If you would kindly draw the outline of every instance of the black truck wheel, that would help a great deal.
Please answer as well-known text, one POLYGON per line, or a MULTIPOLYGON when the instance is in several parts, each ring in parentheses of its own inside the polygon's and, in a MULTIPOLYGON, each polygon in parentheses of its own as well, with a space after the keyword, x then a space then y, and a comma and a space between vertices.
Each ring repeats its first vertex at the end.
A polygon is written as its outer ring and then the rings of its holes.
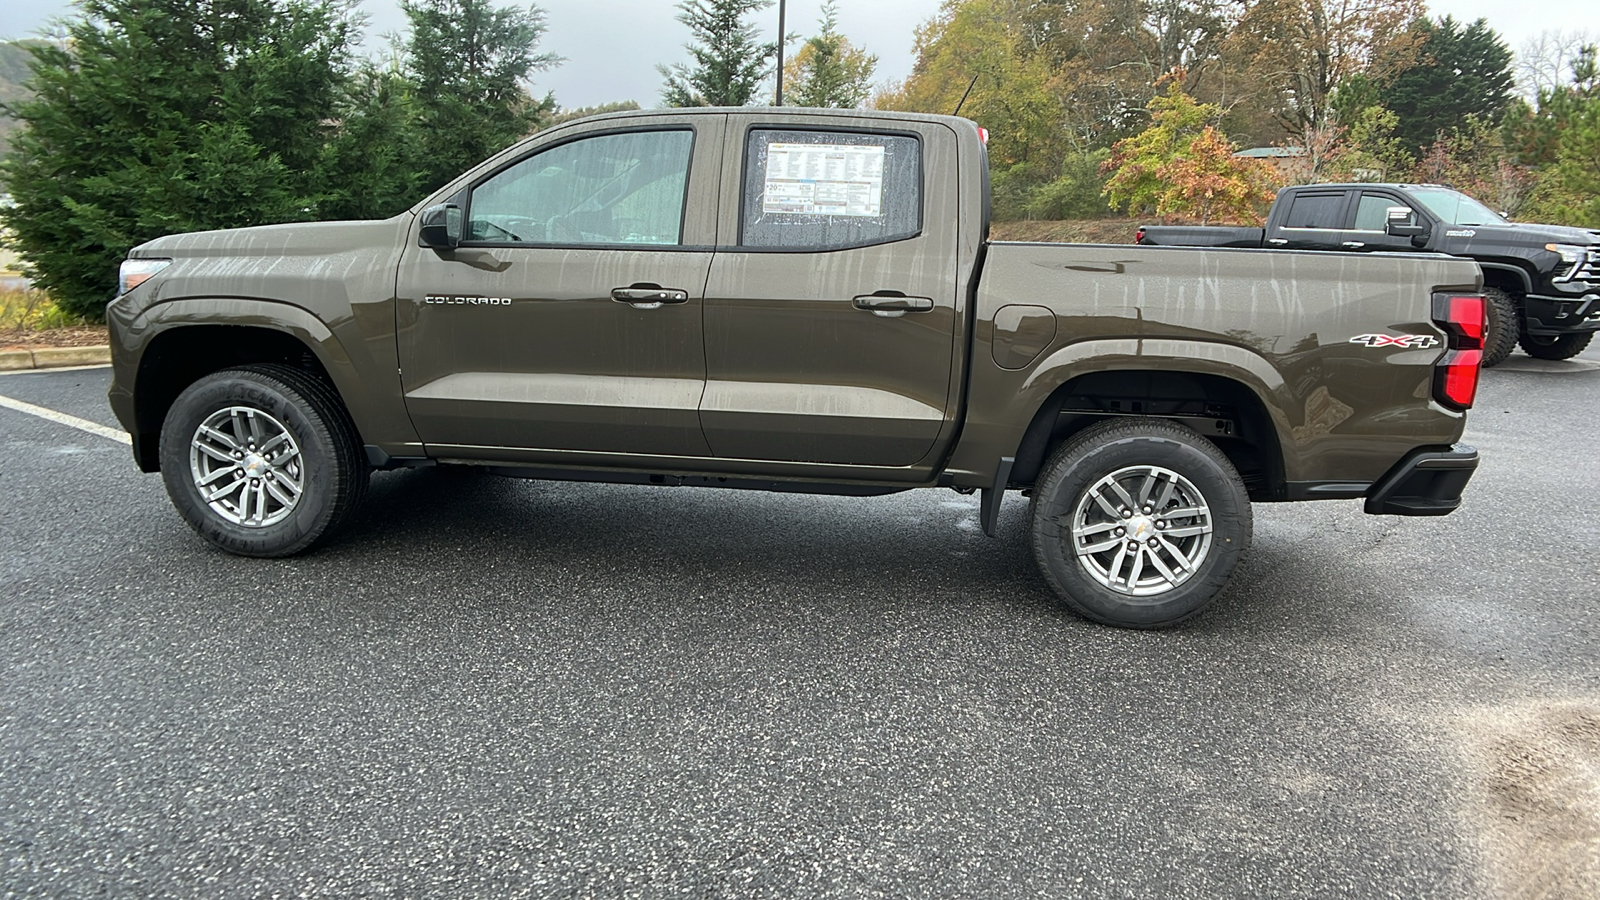
POLYGON ((1592 332, 1557 335, 1523 335, 1520 340, 1521 347, 1529 356, 1547 360, 1564 360, 1572 358, 1588 347, 1593 336, 1592 332))
POLYGON ((330 530, 359 502, 367 486, 369 469, 349 416, 334 391, 320 380, 287 366, 259 365, 220 371, 202 378, 183 391, 167 413, 160 439, 161 472, 169 495, 180 514, 197 533, 219 547, 241 556, 288 557, 309 547, 330 530))
POLYGON ((1106 421, 1090 427, 1061 446, 1047 462, 1035 486, 1031 518, 1033 551, 1042 574, 1073 611, 1096 622, 1127 628, 1156 628, 1175 624, 1200 612, 1218 595, 1249 548, 1253 517, 1246 490, 1237 472, 1220 450, 1189 428, 1165 420, 1140 418, 1106 421))
POLYGON ((1486 328, 1484 338, 1482 364, 1484 368, 1492 367, 1504 361, 1516 348, 1520 329, 1520 319, 1515 302, 1509 293, 1497 288, 1487 287, 1482 290, 1486 308, 1486 328))

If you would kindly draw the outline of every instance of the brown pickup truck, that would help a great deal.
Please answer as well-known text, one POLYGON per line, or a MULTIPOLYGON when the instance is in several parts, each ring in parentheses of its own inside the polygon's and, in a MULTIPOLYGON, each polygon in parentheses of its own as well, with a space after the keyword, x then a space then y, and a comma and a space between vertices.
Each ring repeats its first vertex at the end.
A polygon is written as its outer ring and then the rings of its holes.
POLYGON ((167 236, 132 249, 109 311, 116 369, 110 399, 143 471, 161 471, 175 507, 200 535, 235 554, 281 557, 311 547, 359 502, 371 470, 453 464, 518 477, 868 495, 934 486, 981 493, 981 525, 992 535, 1004 491, 1031 495, 1030 536, 1042 574, 1075 612, 1126 627, 1164 626, 1199 612, 1222 588, 1251 542, 1251 502, 1362 498, 1369 514, 1436 515, 1455 510, 1478 455, 1457 442, 1476 389, 1484 325, 1479 269, 1470 260, 1404 255, 988 242, 987 164, 981 129, 961 118, 847 111, 742 108, 637 112, 586 119, 541 132, 466 173, 406 213, 384 221, 297 224, 167 236))

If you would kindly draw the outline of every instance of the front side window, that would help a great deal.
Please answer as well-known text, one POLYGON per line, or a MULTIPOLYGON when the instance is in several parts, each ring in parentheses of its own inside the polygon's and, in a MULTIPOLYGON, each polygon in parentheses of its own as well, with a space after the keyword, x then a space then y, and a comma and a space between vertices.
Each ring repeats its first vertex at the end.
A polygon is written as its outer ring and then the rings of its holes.
POLYGON ((492 176, 471 192, 465 240, 477 243, 581 245, 629 244, 680 245, 693 137, 690 130, 662 130, 586 137, 537 152, 492 176))
POLYGON ((1390 196, 1366 193, 1362 193, 1359 201, 1355 226, 1355 230, 1378 232, 1384 232, 1387 228, 1387 212, 1389 208, 1405 207, 1409 205, 1390 196))
POLYGON ((921 232, 922 206, 920 143, 916 137, 854 132, 833 132, 756 129, 748 134, 742 211, 741 246, 818 251, 862 246, 914 237, 921 232))
POLYGON ((1343 192, 1335 193, 1301 194, 1294 197, 1283 227, 1290 228, 1335 229, 1340 228, 1339 216, 1343 206, 1344 198, 1343 192))

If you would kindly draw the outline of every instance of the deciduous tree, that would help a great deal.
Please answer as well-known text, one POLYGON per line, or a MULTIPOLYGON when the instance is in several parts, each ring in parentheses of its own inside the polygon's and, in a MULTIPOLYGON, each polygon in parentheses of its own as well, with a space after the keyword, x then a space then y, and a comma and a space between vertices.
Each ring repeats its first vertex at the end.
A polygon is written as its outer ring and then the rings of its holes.
POLYGON ((1104 191, 1113 208, 1125 208, 1130 215, 1152 214, 1166 218, 1194 219, 1206 224, 1214 220, 1259 221, 1262 209, 1273 199, 1270 172, 1258 161, 1233 157, 1234 147, 1212 123, 1223 115, 1220 106, 1200 103, 1184 91, 1176 78, 1169 82, 1166 93, 1149 101, 1152 125, 1140 134, 1118 141, 1103 168, 1110 176, 1104 191))
POLYGON ((1405 27, 1424 13, 1422 0, 1254 0, 1229 34, 1223 53, 1231 76, 1253 94, 1250 101, 1272 110, 1290 137, 1299 138, 1326 125, 1331 118, 1333 92, 1344 81, 1362 72, 1381 81, 1413 62, 1416 37, 1405 27))

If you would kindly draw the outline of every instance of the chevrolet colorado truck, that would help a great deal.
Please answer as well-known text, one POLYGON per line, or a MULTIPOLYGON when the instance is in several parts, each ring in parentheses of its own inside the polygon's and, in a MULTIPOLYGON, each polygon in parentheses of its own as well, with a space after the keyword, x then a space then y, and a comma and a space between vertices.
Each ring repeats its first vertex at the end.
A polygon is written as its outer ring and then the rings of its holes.
POLYGON ((1435 252, 1471 259, 1482 268, 1488 321, 1482 366, 1491 367, 1503 361, 1519 343, 1529 356, 1551 360, 1569 359, 1585 349, 1600 326, 1600 231, 1541 224, 1514 223, 1465 194, 1441 185, 1356 183, 1295 186, 1280 190, 1263 229, 1220 226, 1142 226, 1135 242, 1150 246, 1206 246, 1354 252, 1435 252))
POLYGON ((204 538, 234 554, 281 557, 310 547, 352 511, 374 470, 447 465, 527 478, 873 495, 933 486, 980 493, 981 528, 992 536, 1005 491, 1029 495, 1032 550, 1046 582, 1080 615, 1119 627, 1162 627, 1197 613, 1224 587, 1252 540, 1251 503, 1359 497, 1370 514, 1437 515, 1455 510, 1478 459, 1458 442, 1477 386, 1484 320, 1478 267, 1450 257, 990 242, 985 135, 967 119, 896 113, 747 108, 629 112, 562 124, 503 151, 393 219, 285 225, 166 236, 132 248, 109 311, 115 371, 109 398, 143 471, 160 471, 177 512, 204 538))

